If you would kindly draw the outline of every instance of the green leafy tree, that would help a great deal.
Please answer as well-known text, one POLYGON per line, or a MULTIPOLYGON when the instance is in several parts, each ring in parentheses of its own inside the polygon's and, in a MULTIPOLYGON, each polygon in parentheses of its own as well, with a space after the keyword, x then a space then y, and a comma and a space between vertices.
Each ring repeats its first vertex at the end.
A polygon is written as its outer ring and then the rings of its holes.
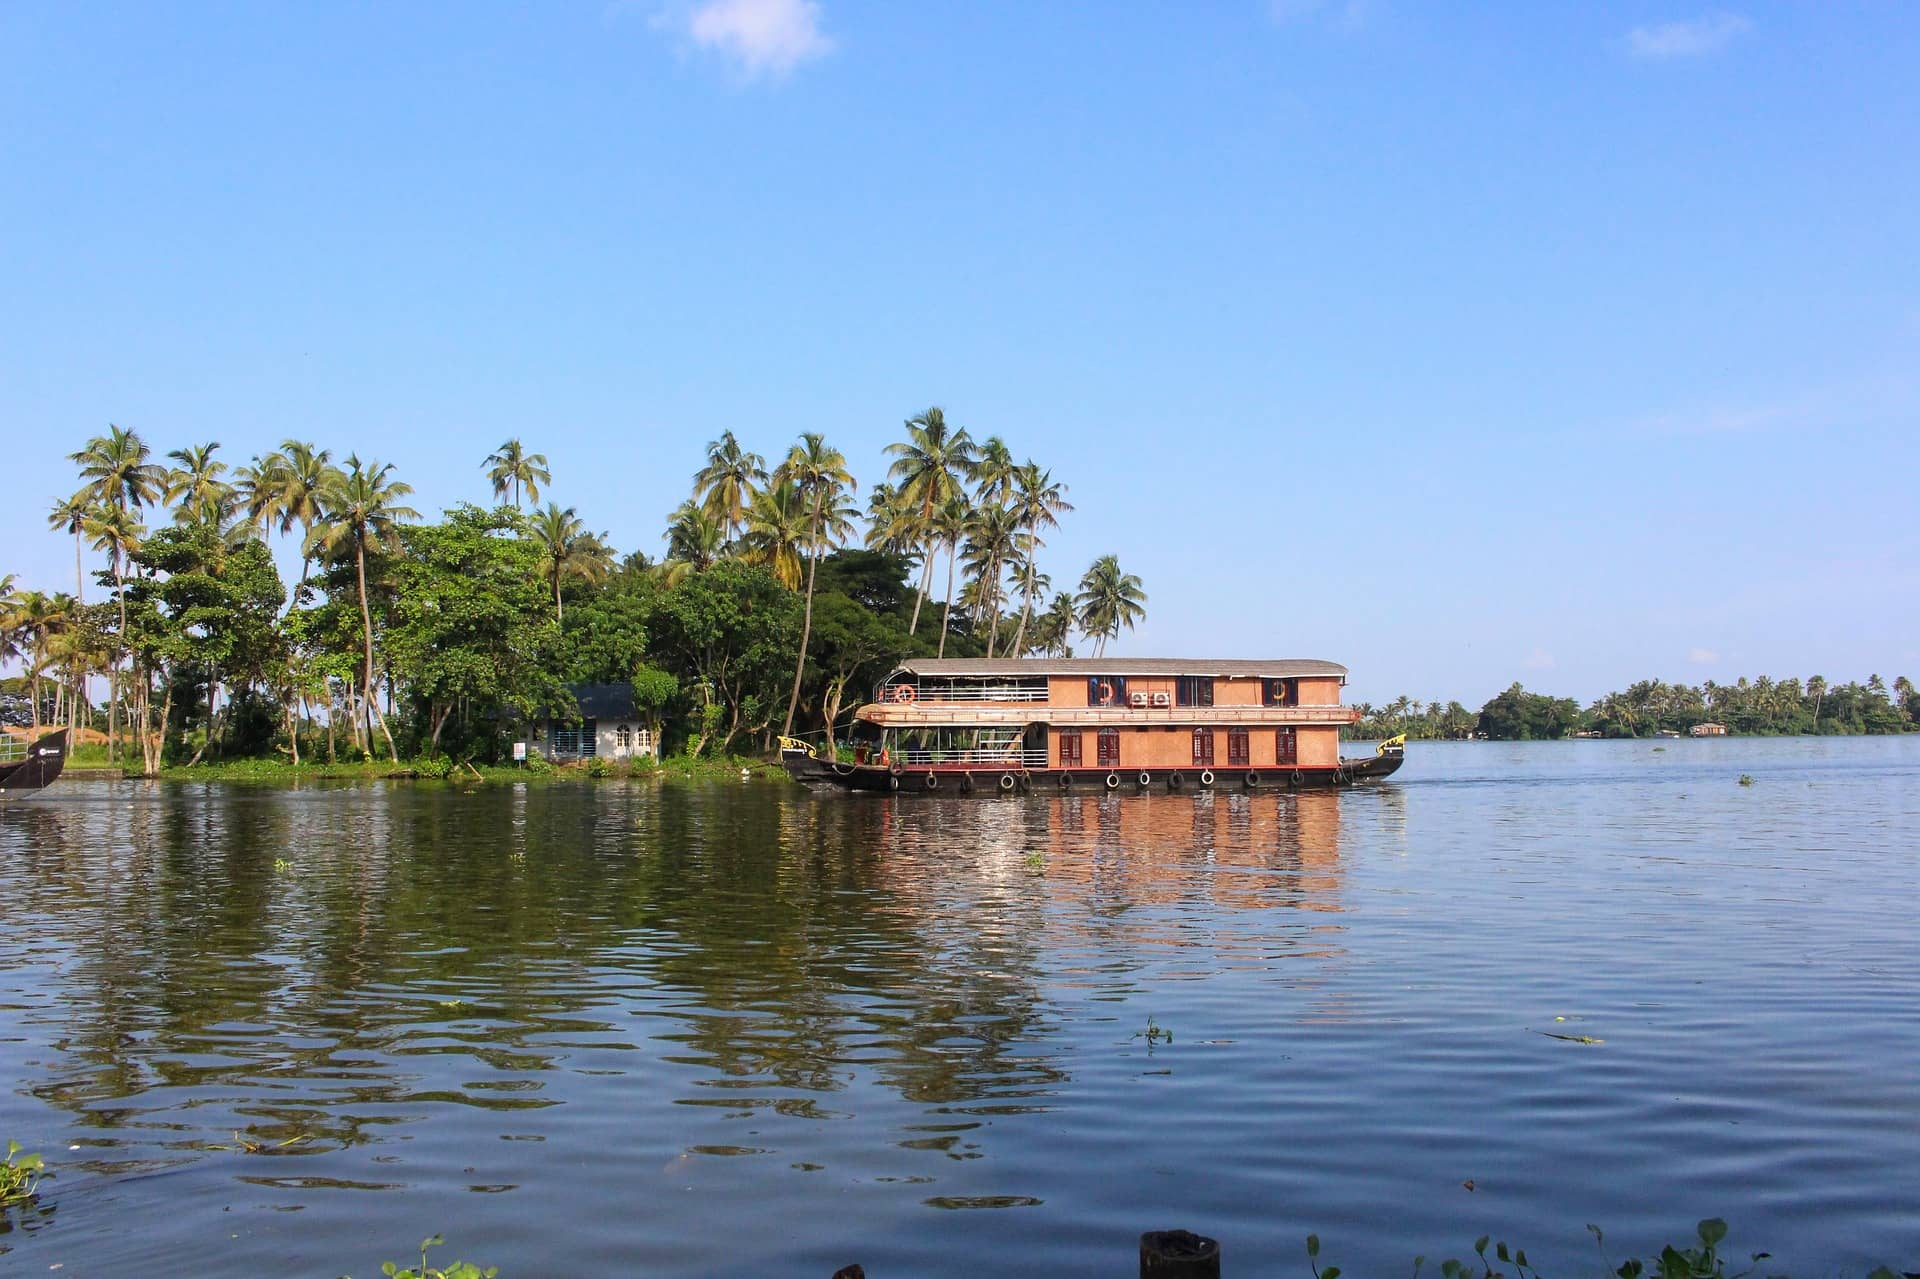
POLYGON ((1568 698, 1557 699, 1528 692, 1517 682, 1483 706, 1477 724, 1480 733, 1493 740, 1535 740, 1561 738, 1577 728, 1582 721, 1578 702, 1568 698))
POLYGON ((800 600, 764 567, 725 560, 704 573, 692 575, 662 596, 654 615, 657 664, 681 679, 681 684, 696 701, 693 709, 701 724, 689 751, 697 756, 708 744, 724 753, 741 733, 766 729, 777 704, 779 682, 798 636, 800 600))
POLYGON ((518 531, 519 520, 503 508, 490 511, 464 504, 447 512, 441 522, 408 526, 399 533, 405 551, 389 567, 394 596, 385 641, 388 660, 417 709, 429 756, 438 752, 449 718, 461 712, 469 730, 475 722, 497 723, 507 713, 527 714, 565 694, 552 657, 559 644, 559 623, 545 605, 543 551, 539 543, 500 534, 518 531))

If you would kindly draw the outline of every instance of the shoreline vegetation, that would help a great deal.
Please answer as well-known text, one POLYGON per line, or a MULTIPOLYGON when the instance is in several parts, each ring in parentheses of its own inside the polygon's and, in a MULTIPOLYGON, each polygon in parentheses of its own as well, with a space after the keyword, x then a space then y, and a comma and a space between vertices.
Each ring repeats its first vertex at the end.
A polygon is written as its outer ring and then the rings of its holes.
MULTIPOLYGON (((231 468, 214 442, 171 450, 162 465, 139 434, 113 425, 72 454, 81 487, 50 506, 49 529, 74 541, 73 593, 27 588, 0 572, 0 661, 19 670, 0 682, 0 721, 14 729, 69 728, 74 767, 118 767, 133 775, 200 776, 209 764, 341 769, 382 761, 386 776, 471 776, 508 762, 535 718, 579 722, 572 686, 629 684, 666 761, 771 754, 778 736, 803 736, 833 749, 871 685, 908 657, 1072 655, 1077 641, 1095 655, 1146 616, 1145 586, 1110 554, 1098 557, 1069 592, 1040 567, 1045 537, 1072 508, 1065 484, 994 436, 978 442, 933 407, 906 421, 864 503, 846 458, 819 434, 804 434, 774 466, 726 432, 712 443, 683 503, 666 516, 662 559, 637 550, 622 557, 571 508, 540 499, 553 480, 546 458, 509 439, 477 466, 494 505, 460 502, 430 521, 404 503, 413 491, 385 464, 295 440, 231 468), (275 537, 300 556, 300 576, 288 585, 269 545, 275 537)), ((1512 686, 1473 713, 1457 702, 1364 704, 1347 738, 1540 738, 1671 734, 1713 721, 1732 734, 1897 733, 1914 729, 1920 699, 1904 675, 1888 687, 1876 673, 1863 684, 1791 679, 1694 686, 1645 681, 1586 706, 1512 686)))
POLYGON ((1518 682, 1488 701, 1476 714, 1456 701, 1423 703, 1404 695, 1385 705, 1356 704, 1360 719, 1341 733, 1346 740, 1378 740, 1405 733, 1409 740, 1546 740, 1576 736, 1626 738, 1688 735, 1699 725, 1717 725, 1726 736, 1885 735, 1912 732, 1920 722, 1920 691, 1903 675, 1888 684, 1875 673, 1864 683, 1830 684, 1824 677, 1740 678, 1730 685, 1707 681, 1699 686, 1645 680, 1599 698, 1584 709, 1576 700, 1529 692, 1518 682))
POLYGON ((1110 555, 1098 556, 1072 589, 1058 589, 1039 561, 1048 533, 1071 508, 1064 483, 993 435, 977 442, 935 407, 913 416, 884 451, 885 478, 862 493, 843 455, 818 434, 803 434, 773 466, 727 432, 711 443, 684 502, 666 516, 662 559, 638 550, 621 556, 571 508, 540 499, 553 480, 546 458, 509 439, 478 466, 493 503, 459 502, 431 521, 404 503, 413 491, 386 464, 295 440, 231 468, 215 442, 173 449, 161 463, 138 433, 114 425, 72 454, 81 487, 51 504, 49 529, 74 541, 73 592, 31 588, 0 572, 0 661, 19 671, 0 683, 0 722, 32 732, 64 725, 76 746, 104 742, 102 765, 146 776, 241 762, 336 769, 372 761, 419 776, 505 764, 535 719, 580 722, 570 687, 629 683, 673 774, 716 757, 770 753, 781 734, 834 743, 870 685, 905 657, 1070 654, 1078 641, 1096 652, 1146 615, 1146 589, 1110 555), (300 576, 288 585, 269 544, 276 537, 300 556, 300 576))

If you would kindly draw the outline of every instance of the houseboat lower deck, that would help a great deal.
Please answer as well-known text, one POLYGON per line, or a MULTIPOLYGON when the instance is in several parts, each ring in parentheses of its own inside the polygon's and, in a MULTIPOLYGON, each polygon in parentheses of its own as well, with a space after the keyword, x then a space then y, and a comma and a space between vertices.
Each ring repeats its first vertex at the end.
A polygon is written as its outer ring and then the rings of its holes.
POLYGON ((852 761, 823 757, 803 743, 783 739, 783 762, 792 777, 810 786, 876 793, 959 795, 1105 791, 1127 793, 1326 788, 1381 780, 1403 763, 1403 740, 1383 744, 1372 757, 1341 758, 1337 734, 1356 714, 1338 703, 1346 668, 1320 661, 1196 661, 1169 659, 952 659, 910 662, 891 673, 855 715, 852 761))

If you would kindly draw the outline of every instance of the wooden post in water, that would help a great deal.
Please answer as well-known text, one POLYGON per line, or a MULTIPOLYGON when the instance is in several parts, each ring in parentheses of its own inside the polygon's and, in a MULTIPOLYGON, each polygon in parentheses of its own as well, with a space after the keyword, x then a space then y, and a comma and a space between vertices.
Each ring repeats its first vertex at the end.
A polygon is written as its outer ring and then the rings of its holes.
POLYGON ((1182 1230, 1145 1232, 1140 1238, 1139 1279, 1220 1279, 1220 1250, 1216 1240, 1182 1230))

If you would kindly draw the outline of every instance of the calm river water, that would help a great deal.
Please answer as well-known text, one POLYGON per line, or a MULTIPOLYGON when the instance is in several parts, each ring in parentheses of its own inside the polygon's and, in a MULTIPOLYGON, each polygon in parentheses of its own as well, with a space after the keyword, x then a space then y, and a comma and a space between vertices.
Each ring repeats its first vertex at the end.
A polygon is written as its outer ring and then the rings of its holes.
POLYGON ((1458 1255, 1483 1231, 1518 1242, 1560 1275, 1600 1270, 1583 1223, 1601 1223, 1617 1259, 1725 1215, 1737 1254, 1763 1247, 1800 1273, 1920 1266, 1920 739, 1417 745, 1393 785, 1339 794, 904 800, 823 798, 773 784, 258 787, 71 783, 0 809, 0 1129, 56 1167, 41 1210, 0 1224, 0 1272, 88 1276, 372 1276, 429 1232, 505 1276, 826 1275, 855 1259, 875 1278, 993 1274, 1132 1276, 1138 1232, 1177 1225, 1220 1237, 1229 1276, 1303 1275, 1306 1233, 1351 1274, 1402 1274, 1414 1253, 1458 1255))

